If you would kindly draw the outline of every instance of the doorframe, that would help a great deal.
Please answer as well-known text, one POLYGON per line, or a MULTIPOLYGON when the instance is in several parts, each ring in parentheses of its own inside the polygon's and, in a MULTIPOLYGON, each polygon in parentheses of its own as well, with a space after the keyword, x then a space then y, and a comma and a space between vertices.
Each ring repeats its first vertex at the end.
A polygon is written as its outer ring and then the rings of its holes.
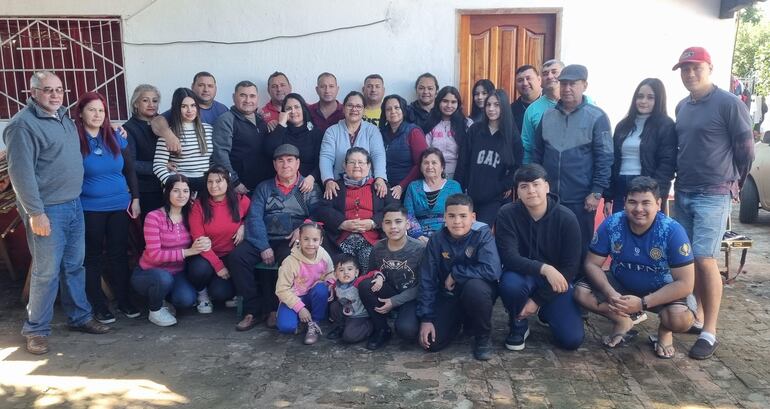
MULTIPOLYGON (((477 15, 510 14, 551 14, 555 15, 554 40, 554 59, 563 60, 561 53, 563 7, 522 7, 520 8, 462 9, 456 9, 455 13, 457 32, 455 59, 454 67, 456 82, 458 89, 462 89, 464 80, 461 76, 461 63, 464 59, 462 43, 463 39, 469 37, 470 26, 469 28, 470 19, 464 21, 462 17, 477 15)), ((470 101, 464 101, 464 108, 470 112, 470 101)), ((464 50, 470 50, 469 44, 464 50)), ((537 67, 539 72, 543 67, 537 67)))

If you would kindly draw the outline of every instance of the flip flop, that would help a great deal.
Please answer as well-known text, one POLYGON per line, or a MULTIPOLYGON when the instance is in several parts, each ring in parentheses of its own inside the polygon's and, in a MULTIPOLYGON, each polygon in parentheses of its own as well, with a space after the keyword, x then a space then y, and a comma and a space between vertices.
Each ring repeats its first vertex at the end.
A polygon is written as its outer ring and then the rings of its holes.
POLYGON ((658 359, 672 359, 675 354, 675 350, 673 344, 665 345, 659 342, 658 337, 654 335, 650 335, 649 340, 653 348, 653 351, 658 359), (670 350, 670 355, 666 353, 670 350))
POLYGON ((624 333, 616 333, 603 339, 603 345, 609 349, 613 349, 627 346, 638 334, 637 330, 632 329, 624 333), (614 340, 619 337, 621 338, 614 346, 610 346, 609 343, 614 340))

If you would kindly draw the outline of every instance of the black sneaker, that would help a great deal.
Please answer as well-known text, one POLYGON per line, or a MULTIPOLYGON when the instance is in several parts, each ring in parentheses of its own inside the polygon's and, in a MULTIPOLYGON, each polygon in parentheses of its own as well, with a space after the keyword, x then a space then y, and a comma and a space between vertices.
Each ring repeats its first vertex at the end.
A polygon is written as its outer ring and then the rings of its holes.
POLYGON ((117 310, 125 316, 125 317, 130 318, 136 318, 140 316, 141 312, 131 304, 128 304, 124 305, 119 305, 117 310))
POLYGON ((506 349, 513 351, 520 351, 525 349, 525 342, 528 337, 530 333, 527 321, 525 319, 524 322, 525 323, 517 325, 511 322, 511 328, 509 333, 505 340, 505 345, 506 349))
POLYGON ((379 331, 374 331, 371 336, 370 336, 366 345, 366 349, 371 350, 376 350, 386 345, 391 337, 391 332, 390 327, 379 331))
POLYGON ((344 327, 339 326, 335 326, 332 330, 327 333, 326 337, 330 340, 336 340, 342 337, 344 329, 344 327))
POLYGON ((94 319, 99 322, 103 324, 108 324, 116 322, 116 319, 114 315, 109 311, 94 311, 93 316, 94 319))
POLYGON ((698 338, 692 348, 690 349, 689 354, 690 357, 697 360, 703 360, 708 359, 714 354, 720 343, 716 340, 712 346, 707 340, 702 338, 698 338))
POLYGON ((474 337, 473 346, 473 355, 476 360, 485 361, 489 361, 492 357, 492 348, 490 338, 488 335, 474 337))

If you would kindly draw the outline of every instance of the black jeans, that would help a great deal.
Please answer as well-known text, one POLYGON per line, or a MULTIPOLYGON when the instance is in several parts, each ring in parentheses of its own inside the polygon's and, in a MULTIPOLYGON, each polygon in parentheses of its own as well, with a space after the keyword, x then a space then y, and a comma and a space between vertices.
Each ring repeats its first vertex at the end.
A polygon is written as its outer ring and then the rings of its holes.
POLYGON ((429 348, 431 352, 440 351, 451 343, 458 334, 461 328, 465 323, 465 333, 472 336, 490 336, 492 311, 497 295, 497 284, 481 279, 470 279, 461 286, 456 287, 451 296, 441 291, 436 297, 434 306, 435 316, 433 323, 435 328, 436 338, 429 348))
POLYGON ((84 211, 85 229, 85 258, 84 262, 86 273, 86 293, 89 301, 96 312, 104 312, 108 311, 107 301, 101 287, 102 271, 102 255, 106 247, 107 270, 109 274, 104 275, 120 307, 130 305, 130 276, 127 253, 129 217, 125 210, 104 212, 84 211))
POLYGON ((199 255, 188 258, 187 267, 184 273, 197 292, 207 288, 210 299, 214 301, 224 301, 233 298, 235 292, 232 281, 223 279, 217 275, 209 261, 199 255))
POLYGON ((275 257, 275 270, 256 270, 255 266, 261 261, 261 252, 247 241, 240 243, 227 257, 226 263, 230 272, 237 295, 243 296, 243 313, 255 315, 277 311, 279 301, 275 293, 275 287, 277 279, 277 268, 290 253, 289 240, 284 240, 269 241, 275 257))
POLYGON ((566 207, 570 209, 576 217, 581 231, 581 250, 580 269, 573 281, 574 282, 585 275, 582 267, 588 250, 588 247, 593 237, 595 221, 596 211, 587 211, 583 202, 579 203, 561 203, 566 207))
MULTIPOLYGON (((379 313, 373 309, 384 305, 377 298, 387 299, 399 293, 389 282, 384 282, 382 287, 377 293, 371 290, 372 279, 366 279, 361 282, 358 287, 361 300, 368 312, 375 331, 384 330, 388 328, 387 315, 379 313)), ((416 340, 419 332, 419 323, 416 316, 416 300, 411 300, 393 309, 398 311, 398 316, 394 322, 395 333, 404 340, 412 341, 416 340)))

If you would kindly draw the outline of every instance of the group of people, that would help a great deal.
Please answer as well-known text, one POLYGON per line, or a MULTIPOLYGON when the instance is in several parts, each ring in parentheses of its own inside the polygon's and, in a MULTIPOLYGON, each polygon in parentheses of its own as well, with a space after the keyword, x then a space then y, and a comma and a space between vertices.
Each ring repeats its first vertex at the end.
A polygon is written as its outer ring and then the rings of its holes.
POLYGON ((379 349, 391 339, 390 317, 397 335, 434 352, 446 347, 461 331, 471 337, 474 358, 491 359, 491 310, 499 294, 510 318, 506 349, 524 350, 532 316, 549 326, 556 346, 573 351, 584 342, 582 308, 608 317, 615 324, 603 344, 610 349, 627 344, 638 333, 632 328, 652 311, 660 315, 658 335, 650 338, 658 358, 674 357, 673 332, 700 333, 689 356, 705 360, 715 352, 721 284, 716 258, 729 212, 753 160, 752 126, 744 103, 711 83, 711 58, 705 49, 694 47, 684 50, 676 66, 690 95, 676 106, 676 122, 668 117, 664 84, 654 77, 643 80, 635 89, 627 115, 611 130, 608 116, 587 96, 588 70, 551 59, 539 67, 527 65, 515 69, 516 101, 485 79, 474 84, 471 117, 464 117, 460 92, 426 72, 415 81, 416 100, 409 104, 401 95, 385 95, 384 79, 375 73, 366 77, 361 92, 351 91, 339 102, 336 76, 323 72, 317 79, 318 102, 308 105, 283 72, 272 73, 267 83, 270 100, 260 108, 257 85, 247 79, 235 85, 230 109, 216 101, 217 81, 208 71, 195 74, 191 88, 175 89, 168 112, 159 113, 160 92, 153 85, 138 85, 130 100, 133 116, 122 127, 111 127, 106 99, 95 91, 81 95, 69 117, 62 106, 64 91, 61 79, 49 71, 35 72, 30 81, 31 97, 3 132, 11 177, 33 258, 27 319, 22 330, 29 353, 46 354, 54 301, 59 288, 70 329, 98 334, 108 332, 117 312, 131 319, 142 315, 134 300, 145 299, 149 321, 162 327, 177 324, 176 308, 194 308, 203 315, 241 300, 243 315, 234 328, 246 332, 261 323, 290 335, 304 331, 304 344, 318 342, 327 317, 332 323, 325 337, 379 349), (143 241, 134 271, 129 270, 128 232, 133 218, 143 225, 143 241), (676 176, 674 219, 661 212, 676 176), (108 281, 116 302, 114 311, 102 291, 102 278, 108 281), (603 198, 605 220, 595 231, 594 218, 603 198), (610 256, 609 272, 602 268, 610 256))

